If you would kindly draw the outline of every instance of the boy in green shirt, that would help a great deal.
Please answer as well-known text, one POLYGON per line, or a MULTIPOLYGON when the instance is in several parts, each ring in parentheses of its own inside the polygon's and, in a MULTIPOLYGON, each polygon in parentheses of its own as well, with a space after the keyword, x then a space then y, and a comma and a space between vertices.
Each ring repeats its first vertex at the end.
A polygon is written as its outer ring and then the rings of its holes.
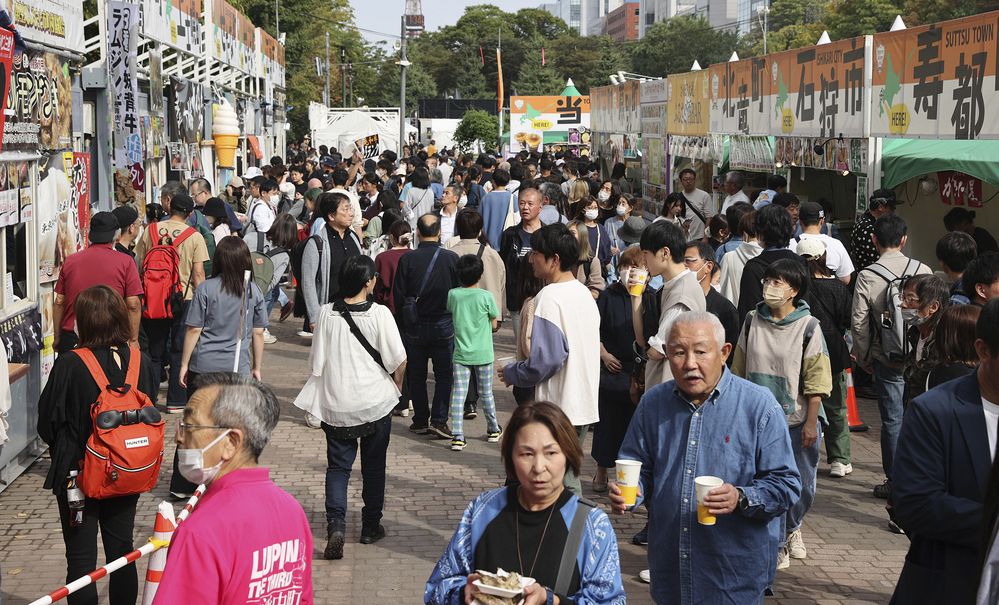
POLYGON ((466 444, 463 431, 464 403, 468 389, 471 373, 475 372, 487 422, 487 441, 493 443, 498 442, 502 432, 497 421, 492 385, 494 356, 492 335, 498 328, 499 311, 492 294, 478 287, 484 268, 482 260, 477 255, 469 254, 459 258, 455 267, 458 280, 462 287, 449 290, 447 308, 453 317, 454 336, 453 371, 454 378, 450 401, 453 434, 451 444, 451 451, 462 451, 466 444))

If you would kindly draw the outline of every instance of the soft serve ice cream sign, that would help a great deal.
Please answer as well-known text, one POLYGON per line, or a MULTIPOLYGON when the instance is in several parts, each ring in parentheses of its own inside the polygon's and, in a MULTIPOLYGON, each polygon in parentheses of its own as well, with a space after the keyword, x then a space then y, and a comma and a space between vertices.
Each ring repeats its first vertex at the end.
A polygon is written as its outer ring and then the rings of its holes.
POLYGON ((212 129, 217 161, 220 168, 235 169, 235 154, 238 144, 240 133, 236 111, 226 99, 222 99, 221 103, 215 106, 212 129))

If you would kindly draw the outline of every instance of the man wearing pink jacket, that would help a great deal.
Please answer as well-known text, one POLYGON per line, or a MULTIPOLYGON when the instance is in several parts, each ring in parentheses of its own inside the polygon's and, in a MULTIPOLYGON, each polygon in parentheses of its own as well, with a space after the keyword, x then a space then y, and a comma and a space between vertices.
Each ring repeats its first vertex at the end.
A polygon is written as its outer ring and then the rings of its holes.
POLYGON ((213 603, 221 605, 279 603, 306 605, 314 603, 311 572, 313 540, 304 510, 294 498, 271 481, 268 469, 257 466, 257 461, 279 419, 279 404, 270 388, 245 376, 220 373, 198 376, 198 389, 188 402, 177 431, 179 473, 195 484, 206 484, 207 491, 189 518, 179 526, 170 544, 166 567, 155 598, 154 604, 213 603))

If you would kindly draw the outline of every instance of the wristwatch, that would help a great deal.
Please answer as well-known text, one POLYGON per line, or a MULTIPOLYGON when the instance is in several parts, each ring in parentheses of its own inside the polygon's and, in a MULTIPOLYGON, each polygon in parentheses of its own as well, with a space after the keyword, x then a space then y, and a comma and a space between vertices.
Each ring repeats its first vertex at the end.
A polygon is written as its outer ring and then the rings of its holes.
POLYGON ((546 587, 546 598, 545 605, 554 605, 554 593, 552 589, 546 587))
POLYGON ((737 506, 738 512, 745 512, 749 505, 748 500, 744 492, 741 488, 737 488, 739 495, 737 506))

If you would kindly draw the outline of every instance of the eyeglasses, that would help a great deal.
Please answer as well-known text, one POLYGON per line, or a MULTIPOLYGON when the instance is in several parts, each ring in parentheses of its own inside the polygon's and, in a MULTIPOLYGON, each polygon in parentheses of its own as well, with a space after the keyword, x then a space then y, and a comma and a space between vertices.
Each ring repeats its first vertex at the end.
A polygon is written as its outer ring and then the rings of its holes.
POLYGON ((920 306, 920 300, 918 296, 912 295, 904 295, 902 298, 902 302, 908 306, 912 307, 913 306, 920 306))
POLYGON ((178 437, 182 439, 185 437, 187 431, 202 429, 212 429, 223 430, 231 428, 229 427, 220 426, 214 425, 199 425, 186 423, 179 419, 178 419, 176 428, 178 437))
POLYGON ((702 261, 702 259, 698 257, 699 258, 687 258, 685 257, 683 261, 686 266, 690 266, 702 261))
POLYGON ((765 287, 787 288, 789 286, 781 280, 774 279, 772 278, 769 278, 761 280, 761 284, 765 287))

